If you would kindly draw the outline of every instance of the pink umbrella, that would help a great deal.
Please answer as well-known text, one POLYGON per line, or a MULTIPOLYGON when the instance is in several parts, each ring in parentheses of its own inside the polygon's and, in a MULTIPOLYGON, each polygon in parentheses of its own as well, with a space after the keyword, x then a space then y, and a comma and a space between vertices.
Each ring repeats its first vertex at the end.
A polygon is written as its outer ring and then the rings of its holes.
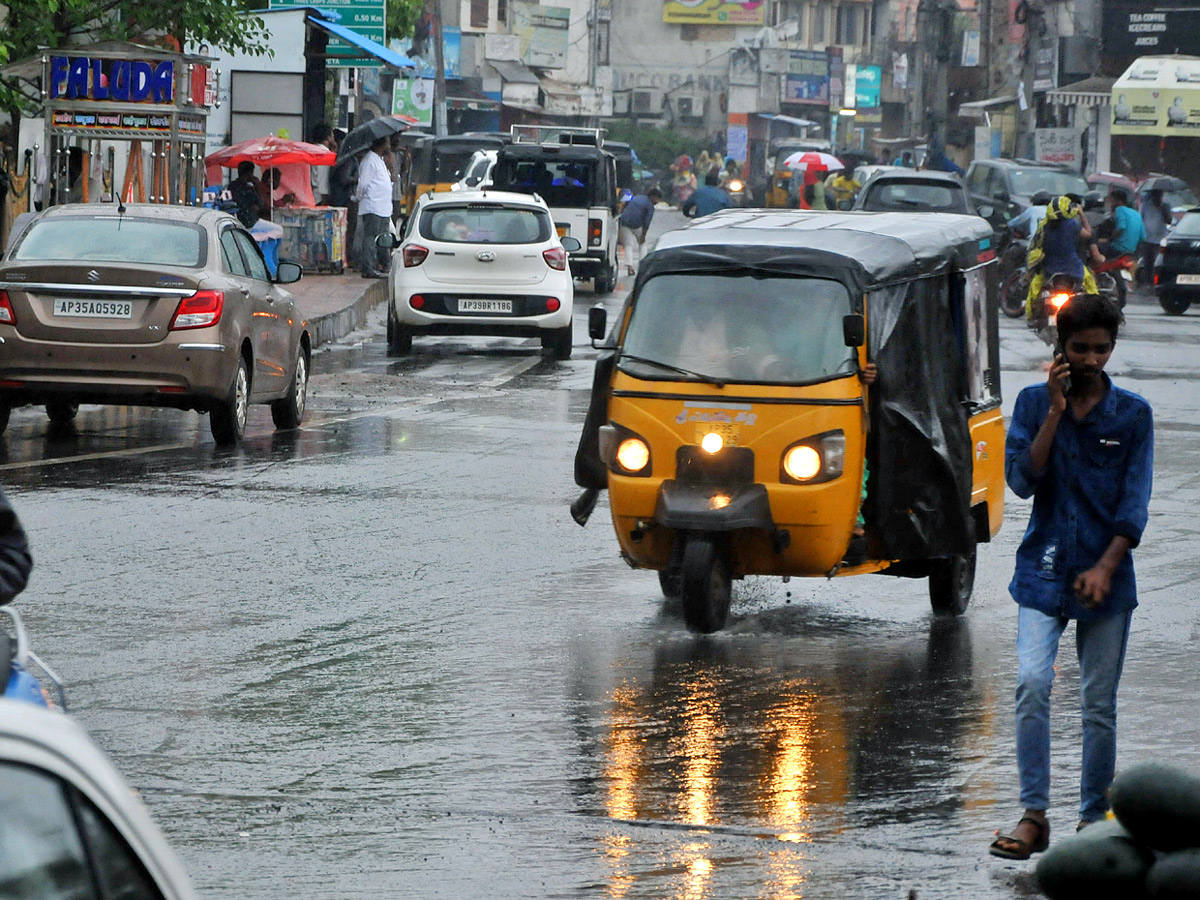
POLYGON ((786 157, 782 165, 793 169, 804 170, 811 166, 822 167, 828 172, 844 170, 842 162, 833 155, 818 151, 797 151, 786 157))

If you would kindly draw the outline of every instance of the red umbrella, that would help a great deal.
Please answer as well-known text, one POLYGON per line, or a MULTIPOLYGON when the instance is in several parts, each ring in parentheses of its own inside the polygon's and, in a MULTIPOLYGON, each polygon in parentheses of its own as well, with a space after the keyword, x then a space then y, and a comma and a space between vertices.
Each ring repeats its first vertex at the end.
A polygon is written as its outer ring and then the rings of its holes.
POLYGON ((332 165, 336 160, 336 152, 321 145, 283 139, 273 136, 251 139, 217 151, 207 156, 205 161, 207 165, 219 165, 229 168, 236 168, 242 161, 249 161, 261 167, 298 163, 313 165, 332 165))

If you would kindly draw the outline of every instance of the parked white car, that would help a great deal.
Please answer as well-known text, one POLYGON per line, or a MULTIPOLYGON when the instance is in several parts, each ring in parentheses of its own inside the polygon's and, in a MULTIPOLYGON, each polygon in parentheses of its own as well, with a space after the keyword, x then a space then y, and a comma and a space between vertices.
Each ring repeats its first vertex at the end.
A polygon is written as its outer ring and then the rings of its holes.
POLYGON ((67 897, 95 897, 97 886, 103 887, 103 896, 191 900, 195 897, 182 865, 125 780, 72 717, 13 700, 0 700, 0 896, 52 900, 67 897))
POLYGON ((570 358, 572 347, 573 280, 568 265, 568 253, 579 248, 579 241, 570 237, 559 238, 546 203, 540 197, 516 193, 464 190, 421 195, 398 237, 387 233, 377 238, 381 246, 393 248, 387 327, 389 349, 398 354, 410 353, 414 335, 495 335, 541 338, 542 347, 558 359, 570 358))

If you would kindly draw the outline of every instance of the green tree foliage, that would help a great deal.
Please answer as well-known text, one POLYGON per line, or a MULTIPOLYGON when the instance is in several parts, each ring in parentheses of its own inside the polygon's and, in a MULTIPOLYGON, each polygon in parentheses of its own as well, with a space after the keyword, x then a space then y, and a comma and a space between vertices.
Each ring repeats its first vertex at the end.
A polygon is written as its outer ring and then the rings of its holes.
POLYGON ((416 20, 425 5, 425 0, 388 0, 386 7, 386 34, 388 42, 394 39, 404 39, 412 37, 416 20))
POLYGON ((609 120, 604 124, 607 139, 628 143, 637 153, 643 165, 657 172, 664 172, 678 156, 686 154, 695 160, 704 148, 704 140, 680 134, 672 129, 645 125, 638 125, 626 120, 609 120))

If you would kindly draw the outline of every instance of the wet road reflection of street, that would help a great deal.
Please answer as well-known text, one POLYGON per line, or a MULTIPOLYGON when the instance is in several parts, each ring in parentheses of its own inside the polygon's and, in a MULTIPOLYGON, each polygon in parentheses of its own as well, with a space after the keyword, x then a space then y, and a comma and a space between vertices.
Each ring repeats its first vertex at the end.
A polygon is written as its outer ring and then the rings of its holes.
MULTIPOLYGON (((651 573, 632 571, 619 560, 603 500, 586 530, 570 522, 571 462, 592 376, 583 301, 577 308, 575 358, 563 364, 542 358, 533 343, 477 339, 418 343, 410 360, 385 355, 381 323, 314 358, 310 419, 299 433, 274 433, 266 408, 255 408, 244 448, 217 451, 201 416, 170 411, 83 409, 74 435, 47 436, 44 414, 18 410, 4 439, 0 477, 32 532, 38 571, 22 606, 37 649, 64 675, 77 715, 139 789, 207 899, 447 897, 775 898, 1034 897, 1029 865, 986 857, 993 829, 1016 822, 1016 776, 1012 753, 1015 610, 1005 590, 1029 505, 1012 497, 1001 536, 981 552, 975 599, 963 620, 933 620, 924 582, 878 577, 809 581, 750 579, 738 584, 729 629, 705 639, 688 634, 651 573)), ((1150 755, 1199 770, 1195 516, 1200 491, 1192 352, 1200 317, 1167 320, 1148 305, 1131 309, 1129 335, 1118 344, 1114 374, 1156 404, 1159 460, 1151 528, 1137 558, 1142 597, 1121 696, 1121 765, 1150 755)), ((1064 835, 1075 820, 1078 764, 1077 676, 1068 642, 1055 686, 1053 824, 1064 835)), ((1021 385, 1042 379, 1043 346, 1011 322, 1003 326, 1006 411, 1021 385)))

